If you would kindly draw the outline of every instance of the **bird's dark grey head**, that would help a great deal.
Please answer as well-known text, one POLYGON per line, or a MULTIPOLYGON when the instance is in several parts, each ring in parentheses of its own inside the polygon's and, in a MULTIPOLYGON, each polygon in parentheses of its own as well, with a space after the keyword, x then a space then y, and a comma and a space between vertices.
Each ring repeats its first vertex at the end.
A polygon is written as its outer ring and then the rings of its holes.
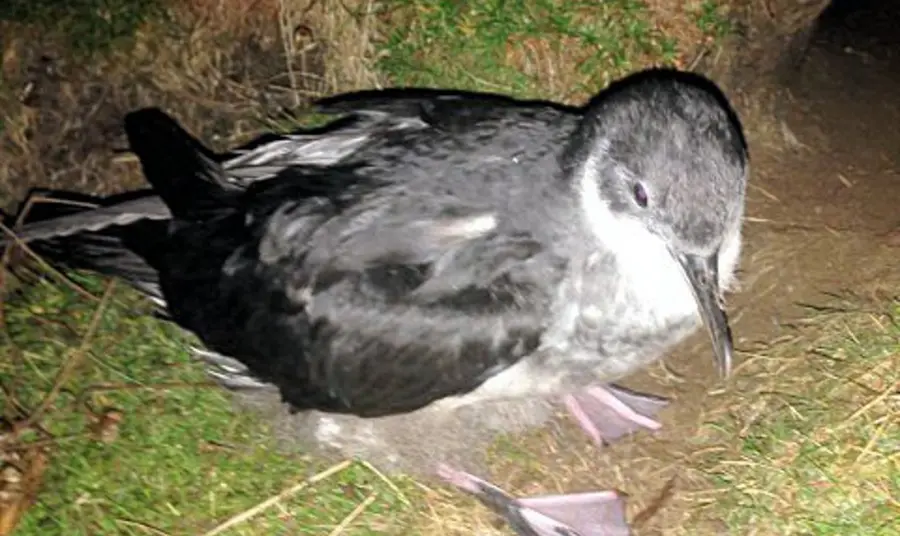
POLYGON ((627 77, 611 86, 589 105, 572 154, 584 177, 593 181, 612 213, 639 221, 679 252, 708 256, 720 247, 727 232, 742 215, 748 162, 748 153, 739 121, 719 90, 705 78, 676 71, 653 69, 627 77))
POLYGON ((664 248, 683 268, 707 325, 713 331, 720 367, 730 368, 730 333, 720 305, 720 287, 729 285, 740 248, 740 232, 749 156, 740 123, 721 91, 711 82, 701 76, 677 71, 655 69, 628 76, 608 88, 586 107, 584 118, 568 154, 568 162, 588 225, 602 241, 609 242, 612 233, 621 241, 620 248, 664 248))

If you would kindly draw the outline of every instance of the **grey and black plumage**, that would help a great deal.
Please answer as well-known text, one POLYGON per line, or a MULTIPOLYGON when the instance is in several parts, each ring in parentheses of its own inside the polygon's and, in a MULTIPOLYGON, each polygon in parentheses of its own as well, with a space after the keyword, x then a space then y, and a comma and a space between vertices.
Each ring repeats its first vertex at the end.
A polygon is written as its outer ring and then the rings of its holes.
MULTIPOLYGON (((236 386, 276 385, 293 408, 368 418, 411 413, 424 408, 441 412, 507 399, 560 397, 593 440, 609 440, 639 427, 658 428, 653 415, 665 402, 608 385, 654 361, 706 320, 721 371, 730 369, 731 339, 720 293, 731 284, 738 259, 748 157, 739 121, 715 85, 699 76, 667 70, 648 70, 616 82, 581 109, 477 94, 429 92, 369 93, 323 101, 321 109, 350 116, 316 134, 273 137, 254 148, 220 157, 209 152, 160 110, 147 109, 127 115, 126 132, 154 192, 141 208, 151 216, 140 220, 104 207, 108 227, 84 216, 80 230, 54 236, 51 222, 24 227, 23 237, 56 262, 126 277, 162 304, 173 321, 198 335, 224 383, 236 386)), ((333 428, 335 420, 323 417, 320 426, 333 428)))

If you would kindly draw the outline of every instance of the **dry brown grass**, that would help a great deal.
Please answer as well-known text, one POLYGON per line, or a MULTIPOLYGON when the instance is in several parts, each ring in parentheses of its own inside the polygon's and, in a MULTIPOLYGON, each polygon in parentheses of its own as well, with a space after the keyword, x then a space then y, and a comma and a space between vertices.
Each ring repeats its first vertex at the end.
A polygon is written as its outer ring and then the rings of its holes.
POLYGON ((187 127, 218 148, 244 140, 267 120, 278 119, 286 110, 302 107, 309 99, 336 91, 376 86, 379 80, 371 68, 373 21, 371 1, 309 0, 197 0, 171 8, 172 23, 146 24, 138 33, 134 47, 85 62, 70 58, 52 38, 42 38, 38 30, 6 24, 2 44, 3 74, 0 89, 0 114, 4 129, 0 145, 0 185, 3 207, 19 199, 29 187, 73 188, 88 193, 108 193, 142 185, 134 165, 115 157, 126 145, 120 125, 122 116, 131 109, 149 105, 160 106, 176 116, 187 127))
POLYGON ((900 384, 900 328, 896 298, 885 311, 885 303, 856 297, 829 310, 814 312, 791 333, 774 342, 751 351, 742 366, 742 381, 704 430, 710 440, 708 446, 690 458, 693 465, 720 483, 716 491, 687 497, 695 502, 693 519, 710 515, 728 519, 731 526, 747 526, 750 534, 868 534, 896 534, 889 527, 900 506, 897 499, 900 470, 896 440, 900 435, 900 409, 895 398, 900 384))
MULTIPOLYGON (((564 10, 568 16, 569 28, 559 28, 556 33, 513 33, 506 43, 504 63, 535 82, 535 88, 539 88, 544 98, 552 98, 578 105, 596 93, 598 89, 629 70, 663 64, 677 65, 683 63, 682 54, 687 57, 695 44, 679 40, 679 33, 670 33, 653 19, 649 20, 647 31, 630 33, 626 30, 619 36, 622 41, 617 47, 608 42, 594 43, 578 34, 580 28, 587 29, 601 21, 610 28, 616 24, 620 11, 616 4, 597 5, 593 3, 581 4, 574 8, 564 3, 558 3, 554 13, 564 10), (672 41, 675 53, 672 57, 665 56, 661 43, 666 40, 672 41), (615 56, 627 59, 627 63, 617 66, 615 56), (605 51, 597 56, 597 47, 605 51)), ((685 27, 696 26, 694 22, 681 17, 670 25, 681 29, 682 36, 690 32, 685 27)), ((531 15, 537 19, 548 18, 552 15, 537 12, 531 15)), ((672 10, 682 14, 681 10, 672 10)))
POLYGON ((697 18, 705 2, 701 0, 693 0, 686 2, 673 2, 669 0, 646 0, 652 24, 664 35, 676 40, 679 50, 684 51, 679 59, 679 66, 684 66, 705 46, 712 42, 713 37, 704 31, 697 22, 697 18))
POLYGON ((577 0, 572 2, 546 1, 517 3, 515 9, 497 0, 489 0, 480 4, 406 0, 393 3, 382 18, 391 45, 381 64, 398 85, 436 86, 506 93, 524 97, 552 99, 578 105, 613 80, 633 70, 659 64, 683 64, 696 52, 690 27, 697 25, 690 15, 672 8, 682 16, 663 25, 664 14, 651 11, 641 3, 620 1, 600 2, 577 0), (668 33, 674 26, 680 30, 668 33))

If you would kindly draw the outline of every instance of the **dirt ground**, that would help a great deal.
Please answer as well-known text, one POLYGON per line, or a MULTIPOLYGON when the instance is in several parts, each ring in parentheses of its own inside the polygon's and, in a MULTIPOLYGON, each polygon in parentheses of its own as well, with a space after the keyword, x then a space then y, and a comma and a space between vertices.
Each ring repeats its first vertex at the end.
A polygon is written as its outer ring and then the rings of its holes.
MULTIPOLYGON (((861 11, 848 18, 824 17, 810 44, 808 54, 784 82, 787 95, 780 114, 789 144, 758 143, 751 147, 752 175, 749 190, 741 289, 729 303, 738 351, 775 340, 785 334, 784 326, 804 314, 799 304, 827 304, 828 294, 850 292, 864 296, 895 296, 900 282, 900 109, 895 90, 900 82, 900 56, 897 52, 900 36, 889 31, 900 23, 898 15, 887 13, 879 16, 861 11)), ((597 453, 572 425, 556 442, 559 474, 566 475, 564 489, 587 489, 614 485, 631 495, 632 514, 652 506, 673 477, 676 490, 666 508, 662 508, 642 527, 641 534, 679 534, 691 508, 703 494, 704 481, 692 464, 701 423, 728 412, 749 410, 749 394, 759 378, 743 372, 739 363, 735 378, 726 386, 716 380, 705 335, 701 332, 662 365, 625 383, 675 399, 673 405, 662 413, 663 431, 653 436, 644 434, 597 453)), ((704 528, 694 527, 690 534, 727 534, 713 518, 704 528)), ((512 481, 509 487, 520 489, 521 481, 512 481)), ((510 467, 497 470, 497 474, 509 474, 510 467)))

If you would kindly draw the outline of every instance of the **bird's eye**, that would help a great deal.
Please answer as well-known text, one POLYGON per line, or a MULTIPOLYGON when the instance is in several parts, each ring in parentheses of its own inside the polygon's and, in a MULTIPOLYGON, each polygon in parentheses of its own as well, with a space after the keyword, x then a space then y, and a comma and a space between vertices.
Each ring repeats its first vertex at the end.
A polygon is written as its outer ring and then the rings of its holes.
POLYGON ((638 205, 643 208, 646 208, 648 204, 648 199, 647 194, 643 186, 639 183, 635 183, 633 187, 633 192, 634 198, 638 205))

